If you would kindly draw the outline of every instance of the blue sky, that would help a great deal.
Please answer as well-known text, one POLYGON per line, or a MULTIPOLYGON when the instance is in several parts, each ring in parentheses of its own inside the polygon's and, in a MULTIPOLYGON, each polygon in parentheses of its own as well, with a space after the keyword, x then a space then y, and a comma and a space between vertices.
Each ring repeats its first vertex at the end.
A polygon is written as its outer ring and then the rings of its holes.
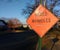
POLYGON ((25 24, 26 23, 26 19, 25 15, 22 15, 21 11, 22 13, 22 9, 24 9, 29 1, 30 4, 32 2, 33 4, 32 0, 12 0, 12 2, 8 2, 8 0, 2 0, 4 1, 0 0, 0 19, 1 17, 8 18, 16 18, 20 20, 21 22, 25 24))
POLYGON ((48 9, 51 9, 51 6, 54 5, 55 5, 52 10, 53 14, 57 16, 58 17, 60 17, 60 0, 47 0, 47 2, 45 3, 47 3, 46 6, 47 4, 48 9), (56 2, 56 3, 55 4, 55 2, 56 2))
MULTIPOLYGON (((0 19, 1 17, 8 18, 15 18, 19 19, 24 25, 26 23, 26 19, 28 18, 24 17, 26 16, 22 14, 22 11, 24 10, 21 10, 26 8, 27 3, 34 3, 34 0, 0 0, 0 19), (9 2, 8 3, 8 1, 9 1, 9 2), (11 3, 11 1, 12 1, 12 2, 11 3)), ((53 9, 54 10, 52 10, 55 15, 60 16, 60 0, 56 0, 58 1, 55 5, 53 9)), ((55 0, 47 0, 47 5, 48 9, 50 9, 50 5, 53 4, 54 4, 55 0)))

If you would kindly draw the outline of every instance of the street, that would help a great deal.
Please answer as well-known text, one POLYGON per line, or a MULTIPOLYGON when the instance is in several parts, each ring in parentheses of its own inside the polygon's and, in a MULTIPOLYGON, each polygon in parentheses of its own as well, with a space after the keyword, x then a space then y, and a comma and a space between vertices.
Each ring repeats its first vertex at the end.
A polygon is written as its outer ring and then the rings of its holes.
POLYGON ((36 42, 37 44, 38 37, 35 33, 34 31, 28 30, 30 31, 18 32, 4 32, 6 33, 1 32, 0 39, 0 50, 35 50, 36 42), (3 34, 2 35, 2 33, 3 33, 3 34))

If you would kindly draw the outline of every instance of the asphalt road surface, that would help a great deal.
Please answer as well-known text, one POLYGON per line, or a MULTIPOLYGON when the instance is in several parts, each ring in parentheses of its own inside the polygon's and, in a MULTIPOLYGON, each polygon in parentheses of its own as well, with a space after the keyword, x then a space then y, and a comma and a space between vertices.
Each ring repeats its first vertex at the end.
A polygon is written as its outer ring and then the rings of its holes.
POLYGON ((34 31, 28 30, 30 31, 18 32, 0 32, 0 50, 35 50, 36 47, 35 47, 38 40, 38 37, 34 31))

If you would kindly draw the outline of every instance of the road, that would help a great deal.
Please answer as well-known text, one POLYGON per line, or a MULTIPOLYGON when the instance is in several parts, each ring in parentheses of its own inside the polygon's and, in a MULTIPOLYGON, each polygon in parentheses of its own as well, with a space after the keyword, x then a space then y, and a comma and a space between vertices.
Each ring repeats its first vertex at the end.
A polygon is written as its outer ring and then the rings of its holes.
POLYGON ((34 48, 38 40, 38 36, 36 35, 34 31, 28 30, 30 31, 18 32, 0 32, 1 33, 0 36, 0 50, 35 50, 35 48, 34 48))

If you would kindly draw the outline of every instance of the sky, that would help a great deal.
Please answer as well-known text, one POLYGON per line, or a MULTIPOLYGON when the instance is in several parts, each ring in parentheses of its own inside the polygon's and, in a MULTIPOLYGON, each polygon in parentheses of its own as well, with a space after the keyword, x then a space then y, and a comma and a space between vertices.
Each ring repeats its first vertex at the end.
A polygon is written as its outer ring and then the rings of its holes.
POLYGON ((47 8, 50 9, 51 9, 51 6, 54 5, 52 10, 53 14, 57 16, 58 17, 60 17, 60 0, 45 0, 47 1, 46 4, 47 8))
POLYGON ((16 18, 20 20, 23 24, 26 24, 26 19, 28 18, 24 17, 26 16, 22 14, 23 9, 22 11, 22 9, 26 8, 27 3, 33 3, 33 1, 31 0, 9 0, 9 3, 8 0, 0 0, 0 18, 4 17, 5 18, 16 18))
MULTIPOLYGON (((34 3, 34 0, 0 0, 0 18, 4 17, 5 18, 16 18, 20 20, 23 24, 26 24, 26 19, 28 18, 24 17, 26 16, 22 14, 22 11, 24 10, 21 10, 26 8, 27 3, 34 3)), ((55 5, 53 9, 53 13, 58 16, 60 16, 60 0, 56 0, 58 1, 55 5)), ((53 5, 55 0, 47 0, 47 5, 48 9, 50 9, 50 5, 51 5, 52 3, 53 5)))

